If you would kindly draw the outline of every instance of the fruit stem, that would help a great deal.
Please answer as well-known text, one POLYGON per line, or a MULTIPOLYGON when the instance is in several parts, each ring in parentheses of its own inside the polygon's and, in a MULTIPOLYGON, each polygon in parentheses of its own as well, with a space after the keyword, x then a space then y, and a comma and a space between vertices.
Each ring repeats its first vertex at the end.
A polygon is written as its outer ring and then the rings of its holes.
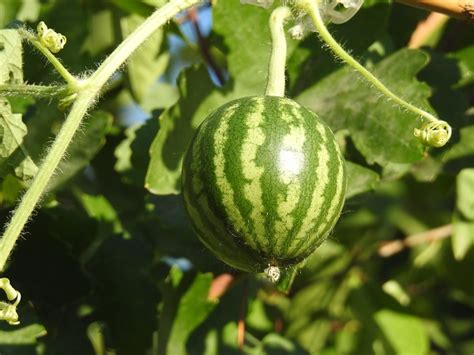
POLYGON ((268 72, 268 78, 266 90, 266 96, 276 96, 283 97, 285 93, 285 69, 287 50, 287 46, 284 28, 284 23, 292 14, 290 9, 285 6, 280 6, 273 11, 270 17, 269 23, 272 41, 272 49, 268 72))
POLYGON ((4 270, 7 261, 21 232, 35 207, 46 190, 48 183, 65 154, 66 150, 90 107, 94 104, 102 88, 113 73, 119 69, 130 55, 158 29, 169 21, 176 15, 183 10, 197 4, 201 0, 173 0, 156 11, 148 18, 128 37, 124 40, 100 66, 92 76, 82 82, 75 102, 61 129, 41 165, 30 187, 23 196, 11 218, 0 241, 0 273, 4 270))
MULTIPOLYGON (((321 39, 328 45, 335 55, 343 60, 349 65, 359 72, 362 76, 376 87, 380 91, 399 105, 420 116, 428 122, 433 123, 441 124, 445 127, 450 127, 445 130, 447 136, 442 140, 446 143, 449 139, 451 134, 451 127, 444 121, 440 120, 433 115, 405 101, 394 93, 369 71, 349 54, 343 48, 332 36, 325 25, 318 6, 321 0, 316 1, 312 0, 296 0, 296 6, 309 14, 321 39)), ((422 140, 423 143, 430 145, 427 141, 422 140)))

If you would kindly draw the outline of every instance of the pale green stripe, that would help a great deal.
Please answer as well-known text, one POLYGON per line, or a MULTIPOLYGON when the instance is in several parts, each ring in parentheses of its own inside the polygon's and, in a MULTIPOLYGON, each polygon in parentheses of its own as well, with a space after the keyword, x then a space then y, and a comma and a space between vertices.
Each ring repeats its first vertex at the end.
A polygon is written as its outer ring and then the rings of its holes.
POLYGON ((278 237, 277 240, 276 250, 281 249, 284 245, 288 235, 291 231, 294 225, 294 218, 291 214, 298 205, 300 201, 301 191, 301 182, 300 173, 308 173, 303 171, 305 165, 303 147, 306 140, 305 127, 301 124, 304 123, 299 111, 295 105, 289 105, 292 113, 293 121, 300 124, 292 126, 290 120, 290 133, 285 136, 282 141, 282 149, 283 153, 280 153, 279 161, 282 172, 281 178, 283 183, 287 185, 286 194, 280 193, 278 196, 278 205, 277 207, 278 219, 275 223, 275 232, 278 237))
MULTIPOLYGON (((313 235, 318 237, 318 245, 322 243, 327 236, 328 232, 330 231, 337 220, 336 216, 342 207, 342 200, 344 193, 344 163, 338 146, 336 141, 332 140, 334 148, 337 154, 338 164, 338 170, 336 178, 335 176, 336 189, 333 195, 328 197, 324 202, 332 204, 327 209, 327 211, 320 222, 319 222, 313 235)), ((299 247, 303 250, 308 247, 314 247, 312 240, 314 238, 310 238, 299 247)))
POLYGON ((329 152, 326 147, 328 139, 326 129, 320 124, 316 124, 315 128, 321 136, 322 141, 318 153, 318 164, 317 179, 313 192, 310 206, 304 218, 300 229, 296 235, 292 243, 293 248, 290 247, 289 254, 293 252, 294 248, 298 246, 301 240, 308 238, 308 234, 313 227, 320 214, 325 212, 327 210, 323 208, 324 198, 324 193, 329 182, 329 167, 328 165, 330 158, 329 152))
POLYGON ((226 211, 228 217, 234 227, 236 232, 241 233, 247 233, 247 227, 239 209, 235 202, 234 192, 230 183, 225 173, 225 169, 226 157, 224 153, 224 148, 228 139, 228 134, 229 120, 234 114, 238 106, 238 103, 226 109, 224 116, 220 117, 220 123, 214 134, 214 143, 215 155, 213 161, 215 169, 216 182, 216 186, 220 192, 222 197, 222 203, 226 211))
MULTIPOLYGON (((326 214, 324 222, 319 225, 316 233, 318 236, 324 234, 322 233, 327 233, 328 229, 333 227, 327 224, 342 207, 342 202, 344 193, 345 195, 344 186, 344 173, 345 175, 344 167, 344 163, 343 159, 336 142, 334 142, 336 149, 338 157, 339 170, 336 179, 336 191, 331 201, 331 205, 328 210, 328 213, 326 214)), ((337 220, 337 217, 333 223, 334 225, 337 220)))
MULTIPOLYGON (((266 239, 266 233, 264 223, 264 218, 265 210, 263 204, 263 193, 261 183, 261 177, 264 171, 264 167, 257 166, 256 161, 258 148, 262 146, 265 140, 265 134, 263 130, 260 126, 263 121, 264 98, 254 100, 255 106, 252 111, 247 114, 245 123, 247 128, 247 134, 242 145, 241 158, 241 164, 244 177, 251 181, 243 186, 244 198, 249 201, 252 207, 250 214, 250 218, 254 227, 255 239, 258 240, 266 239)), ((247 241, 251 244, 255 243, 251 240, 247 241)))
MULTIPOLYGON (((213 230, 210 230, 208 225, 203 221, 202 217, 203 213, 195 208, 194 205, 197 201, 191 201, 188 195, 185 192, 184 197, 186 204, 187 211, 189 214, 193 223, 193 225, 199 235, 203 238, 203 242, 212 250, 214 249, 213 246, 208 244, 207 240, 211 239, 219 238, 215 234, 213 230)), ((203 208, 201 205, 199 208, 203 208)), ((206 211, 209 212, 211 211, 206 211)))

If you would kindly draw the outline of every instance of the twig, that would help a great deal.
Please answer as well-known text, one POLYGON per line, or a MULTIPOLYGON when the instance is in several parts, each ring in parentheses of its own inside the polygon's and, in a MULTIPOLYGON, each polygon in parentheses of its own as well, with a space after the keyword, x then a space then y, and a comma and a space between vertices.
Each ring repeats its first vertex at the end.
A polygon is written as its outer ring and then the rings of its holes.
POLYGON ((238 323, 237 334, 237 343, 240 350, 244 349, 243 348, 245 337, 245 323, 248 293, 248 280, 245 280, 243 287, 242 297, 240 306, 240 310, 238 323))
POLYGON ((212 56, 210 52, 209 45, 206 39, 203 35, 199 26, 198 19, 198 10, 195 8, 191 8, 188 12, 188 17, 192 24, 196 35, 197 36, 199 48, 202 56, 205 62, 215 75, 218 81, 219 85, 224 85, 225 81, 224 76, 219 67, 212 56))
POLYGON ((223 296, 228 289, 234 284, 235 278, 233 275, 226 273, 218 276, 214 279, 209 290, 208 297, 209 300, 216 300, 223 296))
POLYGON ((464 20, 472 20, 474 17, 474 0, 395 0, 398 2, 411 6, 429 10, 446 14, 450 16, 464 20))
POLYGON ((419 48, 425 44, 433 34, 448 22, 449 17, 443 14, 437 13, 431 13, 425 20, 420 22, 414 32, 413 32, 409 42, 408 47, 414 49, 419 48))
POLYGON ((405 248, 409 248, 420 244, 429 243, 441 240, 450 237, 452 234, 453 228, 452 224, 448 224, 424 232, 418 233, 401 240, 392 241, 384 243, 380 246, 378 250, 378 254, 383 257, 389 257, 401 251, 405 248))

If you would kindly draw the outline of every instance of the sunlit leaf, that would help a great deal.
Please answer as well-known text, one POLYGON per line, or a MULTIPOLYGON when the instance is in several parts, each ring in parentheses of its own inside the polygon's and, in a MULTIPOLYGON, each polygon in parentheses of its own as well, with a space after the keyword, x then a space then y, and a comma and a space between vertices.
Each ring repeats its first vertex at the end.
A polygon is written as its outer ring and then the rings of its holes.
MULTIPOLYGON (((420 159, 424 150, 420 143, 413 137, 413 130, 421 123, 416 115, 398 107, 348 68, 343 68, 330 75, 305 91, 297 97, 297 101, 307 106, 316 112, 336 131, 343 128, 349 129, 356 148, 363 154, 369 163, 376 163, 384 165, 390 162, 399 163, 412 163, 420 159)), ((431 111, 427 102, 430 92, 429 87, 425 84, 417 81, 415 76, 427 63, 429 58, 423 51, 401 50, 385 59, 374 66, 373 71, 382 81, 389 88, 410 102, 431 111)))
POLYGON ((178 267, 172 267, 169 274, 162 287, 163 297, 163 301, 158 334, 158 353, 174 355, 186 355, 186 343, 189 336, 198 325, 203 322, 210 312, 214 309, 216 302, 208 299, 209 290, 212 280, 212 274, 198 274, 194 277, 191 275, 184 274, 178 267))
POLYGON ((401 313, 386 309, 378 310, 374 315, 375 321, 387 338, 395 353, 404 353, 416 355, 421 355, 426 354, 429 348, 429 340, 422 322, 419 318, 408 314, 401 313))

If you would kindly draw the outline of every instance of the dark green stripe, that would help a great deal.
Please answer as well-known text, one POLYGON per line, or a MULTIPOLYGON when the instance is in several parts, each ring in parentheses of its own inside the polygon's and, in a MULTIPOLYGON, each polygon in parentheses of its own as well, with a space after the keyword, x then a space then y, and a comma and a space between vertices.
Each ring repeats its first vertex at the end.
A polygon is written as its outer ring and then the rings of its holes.
POLYGON ((255 245, 257 250, 261 250, 263 246, 258 241, 255 235, 254 225, 251 220, 250 215, 252 208, 252 204, 244 197, 244 187, 246 182, 241 163, 242 147, 245 141, 247 134, 246 117, 254 111, 256 104, 254 100, 248 100, 239 108, 239 112, 229 123, 229 130, 234 134, 230 134, 224 148, 224 153, 226 157, 226 163, 224 169, 225 174, 234 193, 234 202, 246 223, 246 227, 248 231, 248 235, 241 235, 246 243, 255 245))
POLYGON ((280 173, 278 167, 278 150, 281 144, 282 136, 289 133, 289 129, 288 124, 282 124, 282 114, 288 113, 286 105, 278 105, 276 99, 268 96, 265 100, 265 106, 262 126, 266 135, 266 140, 263 146, 258 150, 257 159, 258 165, 264 166, 264 172, 261 179, 262 191, 262 200, 264 208, 266 212, 263 223, 265 228, 266 234, 261 242, 267 244, 267 254, 270 259, 275 259, 275 252, 276 242, 280 236, 276 236, 275 225, 276 219, 278 215, 278 191, 285 191, 286 185, 281 183, 279 177, 280 173))
POLYGON ((309 232, 307 238, 296 244, 292 252, 293 255, 300 255, 304 257, 311 254, 316 248, 325 239, 327 232, 320 233, 316 233, 322 223, 327 223, 325 220, 329 211, 328 206, 332 205, 336 193, 337 185, 335 180, 341 167, 337 158, 339 153, 337 149, 335 140, 330 138, 334 135, 328 128, 324 126, 328 139, 326 143, 326 148, 328 151, 330 159, 327 164, 329 173, 329 181, 324 190, 322 206, 326 207, 321 209, 314 223, 314 227, 309 232))
POLYGON ((293 258, 293 255, 288 255, 288 252, 295 242, 295 238, 303 226, 303 222, 311 205, 313 193, 319 181, 318 175, 315 173, 318 171, 319 163, 319 157, 320 147, 322 143, 322 137, 316 129, 315 126, 319 124, 313 112, 303 111, 304 125, 305 131, 309 134, 304 145, 306 168, 301 182, 302 192, 302 196, 303 196, 293 214, 297 222, 294 226, 291 232, 286 238, 283 250, 287 257, 293 258))

